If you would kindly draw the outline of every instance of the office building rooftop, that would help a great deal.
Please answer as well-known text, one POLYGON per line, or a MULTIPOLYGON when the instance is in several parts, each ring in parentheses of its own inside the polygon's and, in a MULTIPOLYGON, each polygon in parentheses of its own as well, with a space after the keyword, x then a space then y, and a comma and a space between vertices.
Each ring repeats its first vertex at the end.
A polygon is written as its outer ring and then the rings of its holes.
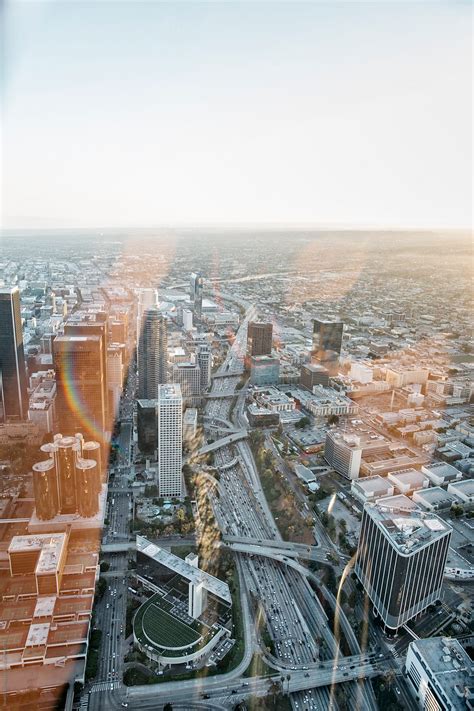
POLYGON ((174 571, 191 582, 195 584, 203 583, 205 589, 220 598, 230 603, 232 602, 229 587, 226 583, 205 572, 173 554, 152 543, 144 537, 137 536, 136 541, 137 551, 141 552, 159 563, 174 571))
POLYGON ((367 511, 373 519, 378 522, 400 553, 407 555, 414 553, 426 544, 434 541, 450 532, 450 527, 436 515, 429 513, 424 513, 420 511, 408 511, 404 508, 398 507, 396 502, 392 499, 378 500, 376 504, 366 504, 367 511))

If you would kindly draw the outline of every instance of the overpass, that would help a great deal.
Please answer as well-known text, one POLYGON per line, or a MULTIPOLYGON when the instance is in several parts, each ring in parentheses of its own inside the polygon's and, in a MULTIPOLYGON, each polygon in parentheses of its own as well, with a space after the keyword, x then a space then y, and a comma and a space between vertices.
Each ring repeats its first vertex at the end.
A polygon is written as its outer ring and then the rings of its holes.
POLYGON ((248 435, 247 430, 240 430, 235 432, 204 446, 199 450, 198 449, 198 454, 206 454, 210 452, 216 451, 221 448, 243 439, 245 439, 248 435))
POLYGON ((219 472, 221 471, 225 471, 232 468, 233 467, 239 463, 239 459, 240 458, 236 457, 231 460, 225 463, 226 464, 219 465, 216 467, 219 472))
POLYGON ((309 553, 306 546, 303 551, 297 551, 280 548, 276 545, 268 546, 257 543, 245 542, 233 542, 229 537, 225 537, 222 544, 235 551, 252 555, 258 555, 272 558, 277 561, 284 562, 289 564, 298 558, 303 558, 307 560, 324 563, 328 562, 326 557, 327 549, 312 547, 309 553))
POLYGON ((205 395, 204 396, 205 399, 222 399, 234 397, 236 393, 234 389, 230 390, 225 390, 214 392, 209 393, 205 395))
POLYGON ((101 545, 101 553, 115 553, 132 551, 136 551, 136 545, 135 541, 124 541, 126 542, 110 543, 101 545))
POLYGON ((243 373, 243 369, 239 370, 235 370, 222 371, 216 372, 216 373, 212 375, 212 379, 216 379, 230 377, 240 377, 243 373))
POLYGON ((204 415, 203 418, 203 422, 209 427, 213 427, 213 426, 218 428, 227 429, 231 431, 237 431, 233 423, 226 419, 218 416, 204 415))

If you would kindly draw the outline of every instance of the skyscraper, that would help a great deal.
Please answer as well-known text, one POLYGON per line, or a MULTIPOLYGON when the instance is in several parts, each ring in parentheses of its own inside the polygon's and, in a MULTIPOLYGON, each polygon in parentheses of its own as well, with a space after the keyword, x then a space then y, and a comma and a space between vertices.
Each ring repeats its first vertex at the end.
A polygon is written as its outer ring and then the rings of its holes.
POLYGON ((138 328, 140 325, 141 319, 145 311, 151 308, 157 307, 158 303, 158 294, 156 288, 144 288, 139 291, 138 296, 137 316, 138 320, 138 328))
POLYGON ((203 285, 203 277, 198 273, 192 273, 190 280, 190 299, 194 306, 194 312, 197 318, 200 318, 202 314, 203 285))
POLYGON ((197 353, 197 360, 200 370, 200 385, 201 393, 204 393, 209 387, 211 383, 211 378, 212 358, 210 345, 206 343, 198 344, 197 353))
POLYGON ((272 351, 272 345, 273 327, 272 323, 254 322, 249 322, 247 332, 247 356, 249 357, 265 355, 271 355, 272 351))
POLYGON ((448 524, 435 515, 401 508, 384 507, 381 501, 377 504, 365 504, 355 566, 355 572, 372 602, 376 613, 387 628, 396 630, 440 598, 445 563, 451 536, 451 529, 448 524))
POLYGON ((161 497, 172 497, 181 498, 183 494, 182 459, 182 396, 179 384, 158 385, 157 419, 158 427, 158 479, 159 493, 161 497))
POLYGON ((326 321, 318 319, 313 319, 313 345, 312 358, 313 362, 318 362, 324 365, 337 362, 340 356, 342 345, 343 332, 344 324, 340 321, 326 321))
POLYGON ((157 397, 158 386, 167 382, 167 328, 164 316, 157 308, 149 308, 143 315, 141 323, 141 331, 139 335, 137 359, 138 363, 138 398, 143 399, 153 399, 157 397))
POLYGON ((22 420, 27 418, 28 406, 27 383, 20 309, 20 293, 17 287, 0 289, 0 395, 3 406, 3 420, 22 420))
POLYGON ((107 315, 104 311, 96 312, 77 311, 68 320, 65 325, 64 330, 64 335, 71 335, 84 336, 95 335, 100 337, 101 341, 102 375, 103 373, 102 386, 103 391, 102 395, 105 409, 105 416, 107 425, 106 429, 111 429, 108 418, 109 404, 109 399, 107 377, 107 357, 108 335, 107 315))
POLYGON ((185 406, 190 407, 198 406, 201 400, 200 396, 201 392, 201 373, 199 365, 193 361, 186 363, 181 363, 173 365, 173 382, 180 385, 182 396, 185 406))
POLYGON ((55 337, 53 344, 53 357, 57 388, 56 409, 58 428, 69 436, 81 431, 87 436, 104 443, 106 439, 107 422, 106 417, 106 391, 104 387, 104 360, 102 350, 102 338, 98 335, 65 335, 55 337))

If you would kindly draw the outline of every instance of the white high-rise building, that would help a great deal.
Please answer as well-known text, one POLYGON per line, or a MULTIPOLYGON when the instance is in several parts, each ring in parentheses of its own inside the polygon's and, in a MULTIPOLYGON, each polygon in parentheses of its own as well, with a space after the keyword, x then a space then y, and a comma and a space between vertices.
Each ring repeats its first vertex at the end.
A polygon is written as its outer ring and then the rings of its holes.
POLYGON ((138 306, 137 311, 138 323, 139 327, 142 316, 147 309, 156 307, 158 304, 158 293, 156 289, 152 288, 144 288, 139 291, 138 296, 138 306))
POLYGON ((193 327, 193 314, 191 310, 189 309, 183 309, 182 313, 183 317, 183 326, 184 330, 189 331, 191 331, 193 327))
POLYGON ((179 384, 158 385, 157 415, 158 433, 158 476, 159 496, 164 497, 181 498, 183 494, 182 459, 182 398, 181 389, 179 384))

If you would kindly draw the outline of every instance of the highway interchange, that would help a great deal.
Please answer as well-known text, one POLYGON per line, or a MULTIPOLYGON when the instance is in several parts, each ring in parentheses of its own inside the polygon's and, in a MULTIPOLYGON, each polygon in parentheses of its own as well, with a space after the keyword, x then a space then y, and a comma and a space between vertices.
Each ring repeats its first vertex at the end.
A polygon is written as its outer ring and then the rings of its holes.
MULTIPOLYGON (((88 694, 89 709, 158 709, 169 700, 175 708, 232 709, 239 699, 267 694, 273 681, 290 694, 292 707, 298 711, 319 711, 338 708, 335 693, 336 684, 344 683, 349 701, 356 708, 373 711, 378 708, 368 678, 386 670, 386 654, 376 658, 363 654, 342 610, 338 610, 351 652, 352 657, 343 657, 322 606, 309 582, 310 576, 291 552, 292 545, 283 542, 263 492, 249 445, 245 439, 238 438, 214 450, 214 465, 220 472, 220 485, 206 487, 222 535, 235 550, 241 586, 241 599, 245 646, 244 658, 237 668, 230 673, 182 682, 171 682, 126 688, 122 684, 126 598, 127 552, 115 554, 107 578, 107 590, 96 611, 98 626, 104 630, 99 674, 88 694), (275 677, 242 678, 255 652, 261 653, 267 664, 275 670, 275 677), (268 542, 266 547, 238 550, 237 539, 268 542), (263 641, 263 624, 274 643, 275 657, 270 654, 263 641), (255 624, 252 606, 257 601, 260 624, 255 624), (267 556, 277 545, 275 559, 267 556)), ((236 391, 243 369, 243 357, 247 323, 255 313, 250 307, 224 362, 214 380, 205 408, 206 430, 214 437, 217 423, 223 424, 220 437, 229 434, 229 425, 240 432, 248 426, 244 414, 245 391, 236 391), (233 409, 229 394, 237 395, 233 409)), ((131 465, 132 421, 124 420, 121 432, 121 466, 117 467, 113 487, 109 492, 109 525, 104 533, 103 544, 128 542, 131 498, 127 480, 131 465)), ((316 544, 324 554, 333 546, 323 531, 316 544)), ((125 415, 130 417, 133 387, 124 396, 125 415)))

